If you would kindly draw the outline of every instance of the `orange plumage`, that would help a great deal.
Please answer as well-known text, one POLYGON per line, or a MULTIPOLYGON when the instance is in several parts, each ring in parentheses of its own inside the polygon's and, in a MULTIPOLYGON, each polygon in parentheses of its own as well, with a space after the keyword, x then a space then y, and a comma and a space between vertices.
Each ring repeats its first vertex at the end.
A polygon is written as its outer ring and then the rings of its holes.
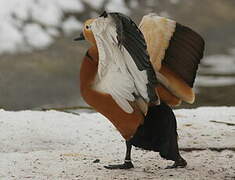
POLYGON ((133 103, 134 111, 134 112, 130 114, 125 112, 120 108, 109 94, 105 94, 97 91, 92 88, 96 76, 98 64, 97 48, 94 46, 90 48, 88 52, 92 58, 92 60, 88 57, 84 57, 81 67, 80 74, 80 88, 81 94, 86 102, 95 109, 109 119, 112 123, 119 131, 126 140, 130 139, 133 135, 138 127, 143 121, 144 117, 143 114, 139 108, 134 104, 133 103))

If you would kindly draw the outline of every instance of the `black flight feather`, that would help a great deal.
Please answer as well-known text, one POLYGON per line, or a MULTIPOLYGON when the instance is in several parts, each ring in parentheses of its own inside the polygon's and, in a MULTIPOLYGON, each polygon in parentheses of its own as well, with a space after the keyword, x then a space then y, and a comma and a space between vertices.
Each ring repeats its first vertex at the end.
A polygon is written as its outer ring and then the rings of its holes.
POLYGON ((144 37, 142 33, 134 22, 128 17, 120 13, 108 13, 113 19, 116 26, 117 38, 119 47, 124 46, 134 61, 137 67, 140 71, 146 70, 149 84, 147 84, 146 83, 148 96, 150 100, 150 102, 155 103, 158 99, 158 97, 155 91, 155 88, 158 82, 157 79, 155 72, 151 63, 149 55, 147 51, 147 46, 144 37))
POLYGON ((180 75, 181 78, 191 87, 193 87, 199 63, 203 56, 205 45, 205 43, 202 37, 191 29, 178 23, 176 23, 176 27, 172 37, 170 41, 169 46, 166 51, 165 56, 162 62, 167 65, 170 69, 180 75))

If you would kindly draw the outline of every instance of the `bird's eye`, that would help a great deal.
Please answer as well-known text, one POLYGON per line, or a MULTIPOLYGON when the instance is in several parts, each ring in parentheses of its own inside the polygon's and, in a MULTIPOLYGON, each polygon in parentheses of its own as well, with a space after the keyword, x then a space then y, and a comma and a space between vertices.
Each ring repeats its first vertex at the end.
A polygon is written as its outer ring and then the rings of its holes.
POLYGON ((88 25, 85 26, 86 29, 90 29, 90 26, 88 25))

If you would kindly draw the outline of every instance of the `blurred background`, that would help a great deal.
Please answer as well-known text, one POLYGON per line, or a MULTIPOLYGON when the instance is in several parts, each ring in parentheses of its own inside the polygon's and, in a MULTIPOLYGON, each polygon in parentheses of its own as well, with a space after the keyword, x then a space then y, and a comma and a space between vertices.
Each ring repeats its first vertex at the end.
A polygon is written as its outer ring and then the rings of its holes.
POLYGON ((76 107, 85 105, 79 93, 79 72, 81 61, 89 45, 85 42, 73 42, 73 38, 77 36, 81 30, 83 21, 91 17, 96 17, 105 10, 110 11, 118 11, 126 14, 132 17, 138 25, 142 16, 153 11, 161 16, 163 16, 171 18, 182 24, 189 26, 198 32, 204 37, 206 44, 205 58, 202 61, 196 81, 195 92, 196 90, 196 102, 192 105, 183 104, 181 107, 191 108, 201 106, 235 106, 235 1, 229 0, 121 0, 0 0, 0 7, 0 108, 11 110, 76 107))

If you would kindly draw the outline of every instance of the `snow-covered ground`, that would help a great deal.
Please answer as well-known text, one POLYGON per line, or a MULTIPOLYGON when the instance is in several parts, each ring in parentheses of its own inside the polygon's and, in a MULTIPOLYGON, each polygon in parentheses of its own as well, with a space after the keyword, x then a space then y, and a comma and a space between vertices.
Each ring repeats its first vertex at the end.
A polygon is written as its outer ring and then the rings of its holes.
POLYGON ((1 110, 0 113, 0 179, 6 180, 17 179, 57 179, 59 180, 66 179, 141 179, 235 179, 235 107, 204 107, 196 109, 190 109, 174 110, 178 120, 179 143, 182 155, 188 160, 188 166, 184 169, 165 170, 164 168, 173 162, 161 159, 157 153, 137 149, 133 148, 133 161, 136 168, 129 170, 116 170, 112 171, 104 169, 103 166, 112 163, 119 163, 123 161, 125 150, 124 141, 109 121, 97 113, 81 113, 77 115, 69 113, 54 111, 40 112, 42 111, 26 111, 12 112, 1 110))

